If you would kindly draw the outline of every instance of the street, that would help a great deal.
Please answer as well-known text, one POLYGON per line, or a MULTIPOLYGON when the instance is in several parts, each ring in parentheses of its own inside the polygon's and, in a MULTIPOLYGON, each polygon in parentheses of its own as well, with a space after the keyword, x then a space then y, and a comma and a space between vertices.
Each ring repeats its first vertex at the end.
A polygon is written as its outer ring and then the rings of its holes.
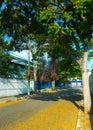
MULTIPOLYGON (((20 124, 25 121, 31 117, 32 117, 38 113, 38 112, 44 110, 42 109, 47 108, 58 102, 59 100, 63 100, 71 102, 73 105, 74 103, 75 108, 79 109, 83 109, 80 105, 80 101, 81 101, 83 97, 82 98, 82 93, 80 89, 64 89, 59 91, 58 91, 54 93, 45 93, 39 94, 35 96, 32 96, 28 99, 24 100, 21 102, 19 102, 15 104, 7 105, 9 106, 0 107, 0 130, 13 130, 13 128, 17 125, 15 124, 20 124)), ((32 128, 31 130, 33 130, 32 128)))

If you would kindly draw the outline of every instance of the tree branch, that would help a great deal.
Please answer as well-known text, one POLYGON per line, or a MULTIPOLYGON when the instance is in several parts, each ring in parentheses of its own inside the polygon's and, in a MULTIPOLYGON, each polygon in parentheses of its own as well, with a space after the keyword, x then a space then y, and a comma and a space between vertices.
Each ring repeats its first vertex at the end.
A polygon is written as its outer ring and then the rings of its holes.
POLYGON ((76 47, 76 49, 78 53, 79 58, 81 58, 80 48, 79 44, 74 36, 72 36, 72 39, 76 47))
POLYGON ((73 54, 68 43, 65 43, 65 46, 68 52, 70 57, 75 61, 76 61, 76 59, 73 54))
POLYGON ((64 8, 64 6, 62 6, 61 2, 58 0, 57 1, 58 4, 50 2, 50 6, 51 5, 55 6, 61 9, 62 11, 64 8))

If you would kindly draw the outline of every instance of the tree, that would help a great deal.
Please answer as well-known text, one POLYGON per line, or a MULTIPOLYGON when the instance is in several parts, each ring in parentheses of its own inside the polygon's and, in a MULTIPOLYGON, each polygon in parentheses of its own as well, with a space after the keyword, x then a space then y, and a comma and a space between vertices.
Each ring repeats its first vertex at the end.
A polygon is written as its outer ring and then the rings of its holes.
MULTIPOLYGON (((33 72, 35 84, 34 87, 36 93, 37 91, 37 86, 38 74, 38 70, 40 70, 39 65, 40 67, 39 63, 40 65, 39 61, 40 63, 40 57, 44 56, 43 55, 44 49, 45 51, 45 46, 44 45, 42 46, 35 41, 31 41, 29 40, 28 46, 30 53, 31 51, 33 65, 33 72)), ((30 73, 29 71, 29 75, 30 77, 30 73)))
MULTIPOLYGON (((8 46, 10 47, 6 48, 8 51, 12 49, 13 51, 17 50, 20 51, 24 49, 27 49, 27 42, 30 38, 31 40, 35 39, 36 41, 36 36, 34 34, 38 26, 38 32, 40 33, 42 29, 41 29, 36 21, 36 18, 35 18, 39 11, 38 4, 38 2, 33 0, 31 1, 26 0, 22 0, 18 1, 19 0, 12 0, 14 1, 8 0, 6 1, 2 0, 0 3, 0 41, 1 47, 4 42, 4 46, 8 46), (5 35, 7 40, 8 39, 5 44, 5 35), (23 47, 23 45, 25 42, 26 44, 23 47), (13 40, 8 40, 11 38, 13 40)), ((39 56, 38 56, 41 51, 40 48, 39 50, 37 45, 36 48, 35 48, 31 50, 33 59, 34 67, 34 78, 36 82, 37 80, 37 63, 39 56)))
POLYGON ((84 108, 86 113, 89 113, 91 109, 91 100, 89 84, 88 77, 87 65, 88 55, 89 50, 91 47, 93 43, 93 23, 92 18, 93 20, 93 15, 91 12, 93 8, 92 6, 93 2, 92 0, 74 0, 76 1, 68 0, 63 0, 65 1, 59 0, 51 0, 53 1, 48 1, 48 5, 47 6, 45 2, 45 5, 41 11, 40 16, 39 15, 40 19, 39 21, 42 22, 43 26, 45 26, 47 29, 47 34, 51 33, 51 36, 55 36, 52 42, 52 43, 54 42, 58 44, 61 44, 67 51, 69 55, 73 61, 77 62, 80 67, 82 75, 83 86, 84 98, 84 108), (48 14, 49 10, 51 13, 48 14))
POLYGON ((56 87, 56 82, 59 78, 58 71, 57 72, 58 68, 58 60, 56 59, 51 58, 50 65, 49 66, 49 70, 48 70, 50 73, 50 78, 52 81, 52 89, 55 89, 56 87))
POLYGON ((23 76, 21 72, 24 72, 25 68, 25 67, 14 63, 11 61, 15 58, 11 56, 6 50, 7 49, 5 49, 0 46, 0 77, 6 77, 4 78, 8 77, 12 77, 11 78, 15 77, 15 76, 19 78, 23 78, 23 76))
MULTIPOLYGON (((33 36, 37 27, 39 27, 38 23, 36 23, 35 17, 38 13, 39 11, 38 2, 33 0, 32 1, 24 0, 19 0, 21 1, 16 0, 10 1, 12 0, 3 0, 1 1, 0 2, 0 40, 1 42, 4 41, 4 37, 6 34, 8 38, 10 37, 12 38, 11 45, 11 47, 12 45, 14 50, 19 50, 19 51, 23 49, 22 44, 28 40, 28 38, 27 40, 29 33, 32 38, 33 38, 33 36)), ((38 30, 42 30, 40 29, 42 28, 38 29, 38 30)))
POLYGON ((11 75, 12 71, 11 67, 10 67, 11 59, 11 58, 7 53, 3 52, 0 51, 0 60, 1 58, 0 63, 0 76, 2 77, 6 77, 10 75, 11 75), (10 69, 10 73, 9 70, 9 68, 10 69))
MULTIPOLYGON (((93 43, 93 14, 91 13, 93 9, 92 4, 93 6, 93 1, 91 0, 61 0, 43 0, 45 1, 39 0, 31 0, 33 1, 21 0, 19 1, 15 0, 13 1, 7 0, 5 8, 1 10, 0 15, 0 25, 1 29, 0 31, 2 35, 0 35, 0 40, 1 42, 3 37, 6 33, 13 38, 11 45, 15 48, 20 50, 22 46, 21 46, 23 41, 25 41, 28 36, 28 34, 30 35, 32 39, 37 37, 38 41, 41 41, 41 44, 46 41, 48 41, 54 49, 52 50, 56 50, 56 44, 57 44, 61 45, 60 52, 58 49, 58 54, 59 56, 61 51, 61 55, 64 56, 64 49, 68 53, 71 58, 74 61, 78 63, 81 69, 82 75, 83 84, 84 92, 84 104, 85 112, 90 112, 91 104, 90 90, 89 88, 88 77, 87 66, 88 52, 91 47, 93 43), (41 34, 43 34, 43 37, 41 37, 41 34)), ((1 1, 0 4, 2 6, 1 1)))
POLYGON ((75 62, 73 62, 73 61, 69 56, 69 59, 62 59, 59 63, 59 67, 58 71, 59 69, 60 80, 62 80, 62 82, 66 82, 70 79, 73 78, 73 80, 76 76, 78 79, 81 79, 81 73, 79 65, 75 62))

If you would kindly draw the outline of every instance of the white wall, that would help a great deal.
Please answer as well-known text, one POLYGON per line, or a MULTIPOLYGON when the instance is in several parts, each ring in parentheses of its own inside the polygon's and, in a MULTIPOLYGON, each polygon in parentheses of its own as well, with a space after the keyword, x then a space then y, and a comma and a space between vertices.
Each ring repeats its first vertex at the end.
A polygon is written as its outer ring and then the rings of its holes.
MULTIPOLYGON (((0 97, 3 97, 17 95, 27 93, 27 92, 28 88, 27 90, 28 86, 28 81, 27 80, 19 79, 14 79, 0 78, 0 97)), ((30 91, 34 91, 34 81, 31 81, 30 84, 30 91)))

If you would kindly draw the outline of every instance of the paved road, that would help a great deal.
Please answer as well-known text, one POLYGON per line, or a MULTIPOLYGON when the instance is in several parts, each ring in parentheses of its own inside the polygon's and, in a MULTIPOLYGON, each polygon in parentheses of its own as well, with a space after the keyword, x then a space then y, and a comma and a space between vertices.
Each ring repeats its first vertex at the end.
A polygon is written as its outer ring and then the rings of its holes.
POLYGON ((24 120, 25 120, 37 112, 41 109, 44 109, 42 108, 46 107, 52 103, 52 102, 45 101, 35 100, 28 100, 15 104, 10 105, 5 107, 1 107, 0 110, 0 126, 1 130, 7 130, 7 127, 12 124, 13 125, 15 125, 15 123, 19 123, 20 121, 20 123, 24 120))
POLYGON ((75 101, 78 101, 82 99, 82 94, 79 89, 64 89, 64 90, 56 92, 57 93, 50 93, 40 94, 36 96, 31 97, 31 99, 28 99, 24 101, 18 103, 3 107, 0 108, 0 130, 7 130, 7 127, 12 124, 12 126, 15 125, 15 124, 20 122, 20 123, 36 113, 42 109, 49 106, 50 105, 51 105, 55 102, 61 98, 61 99, 70 100, 78 107, 79 107, 77 103, 76 105, 75 101))

